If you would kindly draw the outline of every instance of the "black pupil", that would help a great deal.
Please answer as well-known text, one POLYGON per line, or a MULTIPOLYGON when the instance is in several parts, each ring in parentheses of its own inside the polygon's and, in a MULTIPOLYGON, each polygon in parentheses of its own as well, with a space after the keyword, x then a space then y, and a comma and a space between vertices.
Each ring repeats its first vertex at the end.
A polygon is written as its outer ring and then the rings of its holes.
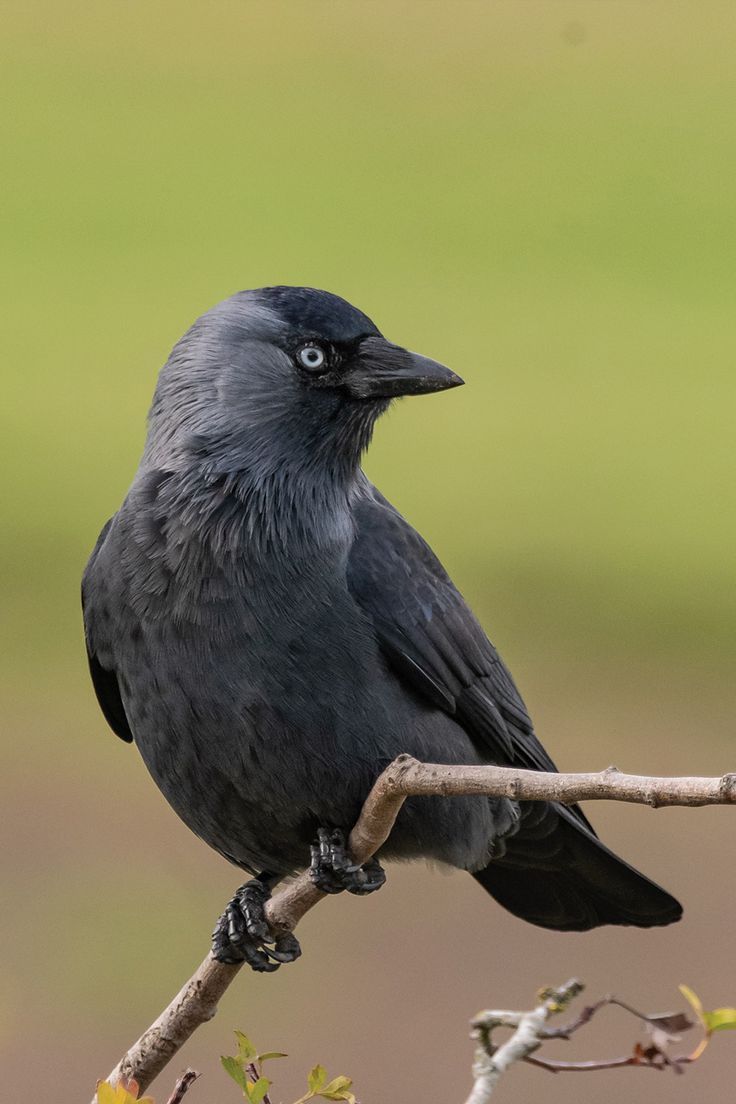
POLYGON ((313 346, 304 350, 303 355, 304 358, 310 366, 316 366, 321 363, 323 356, 322 351, 318 348, 313 346))

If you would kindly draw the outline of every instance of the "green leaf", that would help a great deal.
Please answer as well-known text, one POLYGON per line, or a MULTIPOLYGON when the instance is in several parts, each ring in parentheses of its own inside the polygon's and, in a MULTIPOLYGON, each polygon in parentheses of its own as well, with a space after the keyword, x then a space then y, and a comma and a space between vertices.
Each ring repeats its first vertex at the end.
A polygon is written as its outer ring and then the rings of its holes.
POLYGON ((97 1096, 99 1104, 137 1104, 137 1092, 134 1096, 124 1085, 111 1086, 107 1081, 98 1083, 97 1090, 97 1096))
POLYGON ((113 1087, 106 1081, 97 1083, 97 1097, 99 1104, 118 1104, 120 1098, 113 1087))
POLYGON ((257 1061, 262 1062, 269 1060, 288 1057, 287 1053, 279 1052, 268 1052, 261 1054, 257 1055, 257 1061))
POLYGON ((355 1099, 354 1095, 349 1090, 352 1085, 352 1079, 342 1075, 335 1078, 331 1081, 320 1091, 319 1095, 328 1100, 344 1100, 354 1103, 355 1099))
POLYGON ((680 985, 679 988, 681 992, 690 1003, 708 1034, 718 1031, 732 1029, 736 1029, 736 1008, 720 1008, 709 1011, 704 1010, 702 1003, 695 993, 687 985, 680 985))
POLYGON ((251 1083, 248 1078, 246 1073, 238 1059, 230 1056, 221 1056, 221 1062, 223 1067, 230 1077, 240 1086, 244 1093, 247 1093, 248 1088, 251 1083))
POLYGON ((730 1029, 736 1029, 736 1008, 720 1008, 710 1011, 702 1012, 702 1018, 707 1030, 711 1032, 730 1029))
POLYGON ((98 1081, 97 1086, 97 1097, 99 1104, 154 1104, 153 1098, 147 1096, 142 1098, 138 1097, 139 1086, 135 1078, 124 1083, 120 1083, 113 1088, 108 1081, 98 1081))
POLYGON ((256 1081, 248 1084, 246 1091, 248 1099, 251 1104, 261 1104, 271 1084, 269 1080, 263 1077, 259 1077, 256 1081))
POLYGON ((312 1069, 308 1075, 308 1087, 311 1093, 319 1093, 326 1084, 327 1075, 324 1067, 318 1064, 312 1069))
POLYGON ((245 1063, 250 1062, 257 1057, 257 1050, 248 1037, 243 1033, 235 1030, 235 1034, 238 1047, 238 1058, 245 1063))
POLYGON ((680 983, 679 990, 688 1001, 699 1019, 704 1024, 704 1011, 702 1003, 695 993, 686 985, 680 983))
POLYGON ((346 1086, 334 1089, 327 1085, 318 1095, 327 1100, 336 1101, 345 1101, 349 1104, 356 1104, 356 1099, 353 1093, 349 1091, 349 1087, 352 1083, 350 1079, 344 1078, 339 1078, 338 1081, 346 1081, 346 1086))

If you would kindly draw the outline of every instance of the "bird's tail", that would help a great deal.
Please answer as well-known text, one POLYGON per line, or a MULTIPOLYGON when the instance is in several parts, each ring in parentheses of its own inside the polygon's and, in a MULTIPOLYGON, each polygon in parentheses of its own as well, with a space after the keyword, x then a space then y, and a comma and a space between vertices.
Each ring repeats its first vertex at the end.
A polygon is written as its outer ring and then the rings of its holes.
POLYGON ((601 843, 576 812, 562 806, 542 803, 524 803, 519 831, 507 840, 505 853, 473 876, 499 903, 513 914, 541 927, 564 931, 584 931, 603 925, 634 925, 640 927, 667 925, 680 919, 683 909, 675 898, 615 855, 601 843))

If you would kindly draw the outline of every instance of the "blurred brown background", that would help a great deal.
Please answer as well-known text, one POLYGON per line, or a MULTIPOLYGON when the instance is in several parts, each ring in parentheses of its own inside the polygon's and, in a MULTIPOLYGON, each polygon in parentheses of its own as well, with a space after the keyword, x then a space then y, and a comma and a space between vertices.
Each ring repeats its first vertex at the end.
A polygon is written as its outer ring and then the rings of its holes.
MULTIPOLYGON (((733 769, 734 686, 734 228, 736 11, 731 3, 458 3, 12 3, 0 46, 3 171, 2 321, 3 579, 3 982, 0 1003, 3 1100, 80 1102, 172 995, 208 947, 208 932, 239 876, 185 830, 154 788, 135 753, 107 731, 87 681, 78 604, 79 575, 102 522, 117 508, 136 465, 156 371, 195 315, 239 288, 275 283, 310 284, 338 291, 372 315, 388 336, 456 367, 469 384, 455 394, 398 406, 379 428, 367 470, 439 552, 514 670, 544 740, 562 768, 710 774, 733 769)), ((463 1100, 471 1077, 467 1019, 481 1006, 527 1007, 538 987, 579 974, 593 997, 611 989, 647 1010, 680 1007, 677 982, 689 982, 708 1007, 736 1002, 732 946, 736 825, 732 810, 659 811, 605 804, 588 810, 607 841, 680 896, 687 910, 682 924, 660 932, 609 930, 582 936, 549 935, 506 916, 465 876, 397 867, 376 899, 333 899, 309 916, 300 931, 305 957, 272 977, 241 976, 212 1021, 153 1090, 161 1103, 185 1061, 205 1073, 188 1100, 224 1104, 238 1096, 217 1063, 238 1026, 264 1047, 287 1050, 274 1099, 294 1099, 312 1062, 353 1076, 362 1102, 463 1100)), ((736 1038, 726 1034, 685 1078, 634 1071, 555 1078, 527 1067, 509 1073, 498 1100, 684 1101, 725 1097, 736 1067, 736 1038)), ((612 1010, 560 1054, 587 1057, 627 1051, 634 1026, 612 1010)))

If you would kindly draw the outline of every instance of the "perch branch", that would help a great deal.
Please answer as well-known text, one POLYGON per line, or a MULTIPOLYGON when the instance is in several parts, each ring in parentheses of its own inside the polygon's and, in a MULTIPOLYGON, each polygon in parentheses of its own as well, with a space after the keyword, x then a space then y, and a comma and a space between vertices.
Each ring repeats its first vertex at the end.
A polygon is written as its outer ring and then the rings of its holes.
MULTIPOLYGON (((736 773, 717 778, 639 776, 623 774, 614 766, 598 773, 560 774, 491 766, 455 766, 421 763, 407 755, 400 756, 383 771, 370 792, 348 842, 354 860, 363 863, 380 849, 390 834, 405 798, 422 795, 483 795, 527 801, 543 800, 571 804, 581 801, 609 799, 658 807, 736 804, 736 773)), ((209 954, 165 1010, 128 1051, 108 1077, 112 1085, 135 1078, 143 1092, 200 1025, 214 1017, 218 1002, 237 974, 241 966, 220 964, 209 954)), ((323 897, 306 871, 276 892, 267 907, 267 916, 274 932, 290 931, 323 897)))

